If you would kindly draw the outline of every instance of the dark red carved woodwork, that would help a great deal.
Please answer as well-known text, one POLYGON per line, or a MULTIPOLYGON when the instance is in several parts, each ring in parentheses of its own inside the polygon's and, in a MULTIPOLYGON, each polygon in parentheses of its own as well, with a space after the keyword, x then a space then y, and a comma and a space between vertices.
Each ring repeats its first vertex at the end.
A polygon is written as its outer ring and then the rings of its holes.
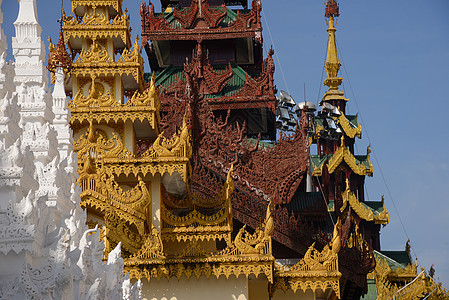
POLYGON ((155 140, 145 139, 140 139, 136 140, 136 157, 140 157, 150 148, 154 141, 155 140))
POLYGON ((227 9, 225 5, 217 7, 211 8, 205 0, 197 0, 192 2, 190 7, 182 9, 174 8, 173 15, 181 25, 181 28, 169 25, 163 14, 155 14, 153 5, 150 0, 148 5, 142 2, 140 10, 142 21, 142 41, 143 45, 147 44, 148 40, 203 40, 226 39, 249 37, 254 37, 262 44, 262 30, 260 17, 261 7, 260 0, 253 0, 252 10, 246 14, 238 11, 235 20, 229 26, 219 27, 220 23, 227 14, 227 9), (201 15, 200 17, 199 10, 198 1, 201 1, 201 15))
POLYGON ((230 63, 225 71, 220 73, 214 70, 210 64, 209 59, 209 50, 203 51, 203 47, 201 43, 198 43, 192 55, 192 63, 184 65, 184 69, 187 75, 191 78, 196 78, 197 83, 198 87, 198 92, 200 95, 211 94, 215 94, 221 92, 224 87, 233 75, 233 72, 230 63))
POLYGON ((265 200, 272 199, 275 204, 282 204, 289 203, 302 180, 309 165, 307 141, 307 136, 303 134, 299 127, 293 135, 289 136, 281 134, 280 138, 274 146, 265 148, 250 144, 242 139, 245 125, 228 125, 227 120, 216 119, 204 103, 203 107, 204 111, 200 121, 203 134, 198 141, 198 154, 202 163, 210 169, 225 175, 230 166, 234 164, 235 183, 241 189, 250 194, 254 194, 265 200))
POLYGON ((262 8, 260 0, 253 0, 252 3, 252 8, 250 12, 248 13, 242 13, 241 11, 237 11, 237 15, 235 20, 229 25, 229 28, 237 29, 250 28, 261 28, 261 20, 260 15, 262 8))
MULTIPOLYGON (((293 250, 303 255, 312 242, 317 241, 320 245, 324 245, 328 243, 330 239, 329 234, 324 233, 317 228, 303 221, 285 208, 281 208, 280 206, 276 206, 273 212, 275 223, 275 230, 273 234, 274 239, 293 250)), ((250 195, 240 190, 237 184, 231 199, 233 212, 233 217, 244 224, 248 224, 249 227, 255 228, 260 225, 265 215, 267 202, 256 195, 250 195)), ((196 193, 206 197, 216 194, 223 184, 225 177, 218 175, 199 163, 194 165, 192 174, 190 178, 191 187, 196 193)), ((181 201, 174 203, 172 199, 169 207, 181 207, 186 204, 181 201)))
POLYGON ((261 75, 257 78, 253 78, 247 75, 244 86, 234 95, 231 97, 260 96, 265 95, 274 97, 276 93, 276 88, 274 84, 274 77, 275 67, 273 59, 274 50, 271 47, 268 53, 268 57, 265 59, 263 69, 261 75))
MULTIPOLYGON (((248 108, 267 108, 274 112, 275 108, 275 100, 276 88, 274 85, 274 74, 275 68, 272 56, 274 52, 271 48, 265 61, 261 75, 256 79, 246 75, 246 81, 242 88, 233 95, 207 99, 209 105, 212 110, 243 109, 248 108)), ((221 74, 214 70, 207 60, 208 53, 204 53, 200 43, 194 53, 194 57, 192 63, 186 65, 185 69, 191 78, 199 78, 194 80, 199 86, 199 94, 202 95, 212 93, 218 93, 223 90, 226 84, 232 76, 232 70, 230 66, 221 74), (202 60, 200 54, 204 56, 202 60)), ((172 103, 183 97, 187 89, 187 79, 185 74, 180 78, 175 78, 172 84, 161 89, 161 100, 162 106, 161 111, 165 112, 167 108, 171 110, 172 103)), ((189 84, 190 89, 193 84, 189 84)))
POLYGON ((340 234, 342 243, 342 247, 339 253, 339 262, 342 267, 341 270, 344 276, 360 287, 366 290, 367 286, 366 275, 367 274, 374 269, 376 264, 374 256, 374 250, 365 239, 363 235, 361 240, 358 238, 362 235, 361 230, 358 226, 355 218, 351 214, 351 210, 349 210, 347 215, 340 230, 340 234))
POLYGON ((166 30, 171 30, 171 29, 163 14, 155 14, 154 10, 154 6, 150 0, 149 0, 149 4, 147 7, 146 3, 142 2, 140 7, 140 11, 142 23, 142 46, 145 46, 148 42, 146 32, 156 32, 166 30))

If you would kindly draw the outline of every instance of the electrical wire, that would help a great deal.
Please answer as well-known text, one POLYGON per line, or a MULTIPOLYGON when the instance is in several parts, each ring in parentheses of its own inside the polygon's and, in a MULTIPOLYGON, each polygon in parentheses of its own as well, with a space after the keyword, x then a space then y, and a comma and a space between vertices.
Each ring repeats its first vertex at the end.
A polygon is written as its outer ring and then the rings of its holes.
POLYGON ((276 59, 280 69, 283 79, 285 85, 288 93, 290 94, 290 92, 285 78, 282 66, 280 62, 279 57, 276 50, 272 36, 268 22, 263 9, 262 8, 262 13, 265 23, 267 27, 270 38, 276 59))
MULTIPOLYGON (((340 48, 338 43, 336 43, 343 67, 350 89, 359 114, 361 123, 370 145, 373 145, 369 136, 367 128, 363 120, 361 111, 358 104, 346 67, 343 59, 342 52, 340 48)), ((409 236, 402 220, 400 216, 395 202, 391 193, 379 162, 375 154, 374 150, 371 150, 382 179, 387 191, 389 198, 390 198, 403 230, 408 240, 411 241, 409 236)), ((411 248, 416 259, 419 260, 413 247, 411 248)))
MULTIPOLYGON (((322 189, 320 180, 319 180, 318 176, 315 175, 316 180, 317 178, 319 189, 323 197, 323 201, 324 201, 326 208, 328 205, 326 199, 326 198, 322 189)), ((329 215, 332 223, 333 223, 334 228, 335 227, 335 223, 331 214, 328 208, 327 210, 329 215)))

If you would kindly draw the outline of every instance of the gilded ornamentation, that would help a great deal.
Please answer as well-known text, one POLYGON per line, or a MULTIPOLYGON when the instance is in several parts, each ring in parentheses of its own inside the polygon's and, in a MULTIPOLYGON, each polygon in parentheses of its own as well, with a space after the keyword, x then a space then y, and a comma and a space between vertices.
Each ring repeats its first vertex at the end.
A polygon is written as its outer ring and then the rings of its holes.
POLYGON ((80 55, 76 63, 111 63, 114 61, 113 60, 109 55, 106 49, 104 49, 96 43, 93 43, 89 50, 82 50, 80 55))
POLYGON ((342 136, 342 142, 335 152, 329 160, 327 165, 328 167, 328 171, 331 175, 343 161, 351 168, 351 170, 355 173, 359 175, 368 175, 372 176, 373 172, 373 168, 371 162, 369 158, 369 150, 368 153, 367 158, 370 167, 368 168, 362 163, 360 163, 347 147, 344 145, 344 141, 342 136))
POLYGON ((362 128, 359 124, 358 127, 353 127, 356 126, 349 122, 349 121, 343 113, 339 110, 340 114, 336 119, 337 122, 342 128, 348 137, 353 138, 357 136, 359 138, 361 138, 361 134, 362 128))
POLYGON ((150 233, 145 235, 145 241, 143 245, 139 251, 134 255, 130 257, 129 261, 138 260, 140 264, 148 260, 154 262, 154 260, 160 260, 165 259, 162 240, 159 232, 153 224, 150 233))
POLYGON ((286 292, 289 288, 295 292, 300 289, 304 292, 310 288, 314 293, 318 289, 325 291, 330 288, 335 292, 338 298, 340 298, 340 288, 339 281, 341 274, 338 269, 338 256, 341 246, 341 241, 339 233, 339 229, 341 225, 339 218, 334 228, 332 241, 324 247, 322 251, 318 251, 315 247, 315 242, 311 245, 300 262, 293 266, 281 265, 276 264, 275 281, 269 288, 271 297, 278 288, 286 292))
POLYGON ((258 227, 252 235, 246 231, 246 224, 241 228, 237 234, 233 243, 223 250, 222 254, 233 255, 271 255, 272 251, 271 237, 273 233, 274 229, 274 222, 271 210, 273 209, 274 205, 271 201, 267 206, 266 216, 262 226, 258 227))
POLYGON ((192 154, 192 150, 190 142, 190 136, 187 125, 185 122, 179 133, 174 135, 170 138, 166 138, 163 132, 159 134, 152 146, 142 156, 157 157, 186 157, 190 158, 192 154))
POLYGON ((72 6, 72 11, 75 11, 77 7, 84 6, 93 6, 98 7, 105 6, 109 6, 113 7, 116 11, 120 13, 122 9, 121 2, 122 1, 114 0, 71 0, 72 6))
POLYGON ((172 213, 164 204, 165 200, 161 203, 162 232, 164 240, 181 241, 215 240, 222 239, 229 240, 232 227, 231 195, 234 189, 232 177, 233 168, 231 168, 228 173, 227 179, 219 193, 211 200, 207 200, 195 194, 188 191, 188 201, 193 209, 187 214, 183 216, 178 216, 172 213), (217 211, 216 213, 207 215, 201 212, 203 209, 213 209, 217 211))
POLYGON ((338 86, 342 83, 343 79, 342 77, 338 77, 338 72, 341 65, 339 61, 336 44, 335 35, 336 30, 334 26, 335 23, 334 16, 330 15, 328 23, 328 40, 327 55, 325 67, 328 78, 325 79, 324 84, 328 86, 329 90, 325 94, 322 101, 338 100, 347 101, 349 100, 344 97, 344 93, 338 90, 338 86))
POLYGON ((374 277, 376 281, 376 287, 378 296, 377 300, 398 299, 409 300, 420 299, 433 290, 429 288, 426 282, 426 278, 423 271, 419 274, 418 274, 416 265, 409 265, 403 269, 397 268, 399 269, 392 270, 388 264, 386 258, 377 253, 375 256, 376 260, 376 267, 374 271, 374 277), (403 282, 408 285, 403 286, 403 282))
POLYGON ((134 253, 138 252, 141 248, 144 241, 143 234, 139 232, 132 230, 130 226, 116 213, 114 209, 108 208, 106 211, 104 218, 106 227, 106 238, 108 242, 105 252, 108 253, 120 242, 123 250, 130 253, 134 253))
POLYGON ((104 94, 104 86, 97 82, 95 82, 95 78, 93 76, 91 86, 89 89, 89 94, 86 98, 83 94, 82 89, 80 89, 74 98, 70 101, 69 106, 70 108, 77 107, 111 107, 117 105, 117 100, 111 95, 109 91, 104 94))
POLYGON ((342 193, 342 197, 343 203, 340 209, 342 213, 348 205, 356 212, 359 217, 367 221, 373 221, 377 224, 384 224, 384 225, 389 223, 389 214, 384 205, 383 210, 378 214, 375 215, 371 209, 363 203, 359 202, 354 193, 350 189, 349 185, 349 181, 350 180, 346 179, 346 190, 342 193))

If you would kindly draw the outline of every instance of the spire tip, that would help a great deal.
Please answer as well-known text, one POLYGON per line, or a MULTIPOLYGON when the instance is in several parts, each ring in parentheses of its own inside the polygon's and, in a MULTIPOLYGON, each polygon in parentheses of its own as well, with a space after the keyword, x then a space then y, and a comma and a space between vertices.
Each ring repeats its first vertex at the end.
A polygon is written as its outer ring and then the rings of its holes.
POLYGON ((338 17, 339 15, 339 8, 338 3, 334 0, 328 0, 328 1, 325 8, 325 17, 327 18, 334 17, 338 17))

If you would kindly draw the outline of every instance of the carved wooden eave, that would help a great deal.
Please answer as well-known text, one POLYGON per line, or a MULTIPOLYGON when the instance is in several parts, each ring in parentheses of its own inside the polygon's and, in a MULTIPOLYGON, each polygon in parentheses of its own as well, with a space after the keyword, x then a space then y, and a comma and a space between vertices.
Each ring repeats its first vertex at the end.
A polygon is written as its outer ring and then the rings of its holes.
POLYGON ((376 224, 380 224, 385 225, 389 223, 389 214, 387 209, 383 205, 383 210, 379 213, 372 212, 374 211, 363 203, 358 200, 355 195, 350 189, 348 185, 346 189, 342 194, 342 199, 343 203, 340 209, 341 212, 344 212, 349 205, 355 213, 362 219, 369 222, 373 222, 376 224))
POLYGON ((368 166, 359 161, 352 153, 347 146, 344 145, 344 139, 342 136, 342 140, 341 144, 328 160, 327 167, 329 174, 334 173, 337 169, 344 161, 351 170, 356 174, 363 176, 367 175, 372 177, 373 173, 373 167, 369 157, 370 152, 369 147, 367 152, 366 159, 368 166))
MULTIPOLYGON (((357 121, 357 128, 356 125, 351 123, 343 113, 339 110, 340 114, 341 115, 335 118, 337 123, 338 124, 339 124, 347 136, 351 138, 355 138, 356 137, 361 138, 362 126, 358 125, 358 121, 357 121)), ((358 120, 358 116, 357 114, 357 120, 358 120)))
MULTIPOLYGON (((200 159, 199 163, 217 174, 225 175, 231 164, 235 164, 235 183, 238 188, 250 195, 263 201, 273 200, 274 204, 286 204, 290 202, 309 167, 307 137, 299 127, 292 136, 281 135, 280 139, 273 147, 259 148, 257 142, 255 146, 241 141, 244 128, 227 126, 227 119, 224 121, 219 119, 215 121, 211 115, 202 117, 205 132, 200 141, 198 151, 200 159)), ((202 178, 195 176, 195 181, 204 182, 202 178)))
POLYGON ((155 14, 153 5, 150 1, 148 7, 144 2, 141 6, 142 28, 142 44, 145 45, 152 40, 202 40, 229 39, 249 37, 253 37, 262 43, 262 29, 260 17, 261 5, 259 0, 254 0, 251 11, 244 13, 237 11, 237 13, 231 12, 235 15, 233 21, 225 26, 220 26, 220 22, 228 12, 228 8, 224 5, 214 9, 210 8, 207 3, 202 3, 202 17, 199 16, 198 1, 193 1, 190 7, 179 11, 175 9, 170 15, 176 19, 178 26, 171 25, 167 20, 168 16, 161 14, 155 14), (202 24, 199 20, 206 24, 203 26, 195 26, 198 24, 202 24))
MULTIPOLYGON (((207 98, 208 106, 213 110, 241 109, 256 108, 267 108, 274 112, 276 99, 275 94, 277 92, 274 83, 274 74, 275 68, 273 58, 274 51, 270 49, 268 56, 265 60, 263 70, 259 77, 254 78, 245 73, 245 81, 242 87, 233 94, 228 96, 224 95, 219 97, 207 98)), ((173 83, 167 86, 161 88, 161 94, 162 110, 166 110, 164 107, 166 103, 172 110, 174 108, 171 104, 175 99, 183 97, 188 83, 185 74, 190 73, 192 78, 197 78, 198 71, 193 72, 191 71, 201 69, 204 74, 200 80, 200 93, 204 94, 208 91, 213 93, 218 94, 225 88, 226 84, 232 76, 232 71, 230 66, 221 74, 214 71, 207 60, 201 60, 202 65, 199 65, 200 60, 197 59, 185 67, 185 72, 181 78, 174 78, 173 83), (207 88, 201 88, 201 85, 207 86, 207 88), (203 85, 201 81, 207 81, 203 85)))

